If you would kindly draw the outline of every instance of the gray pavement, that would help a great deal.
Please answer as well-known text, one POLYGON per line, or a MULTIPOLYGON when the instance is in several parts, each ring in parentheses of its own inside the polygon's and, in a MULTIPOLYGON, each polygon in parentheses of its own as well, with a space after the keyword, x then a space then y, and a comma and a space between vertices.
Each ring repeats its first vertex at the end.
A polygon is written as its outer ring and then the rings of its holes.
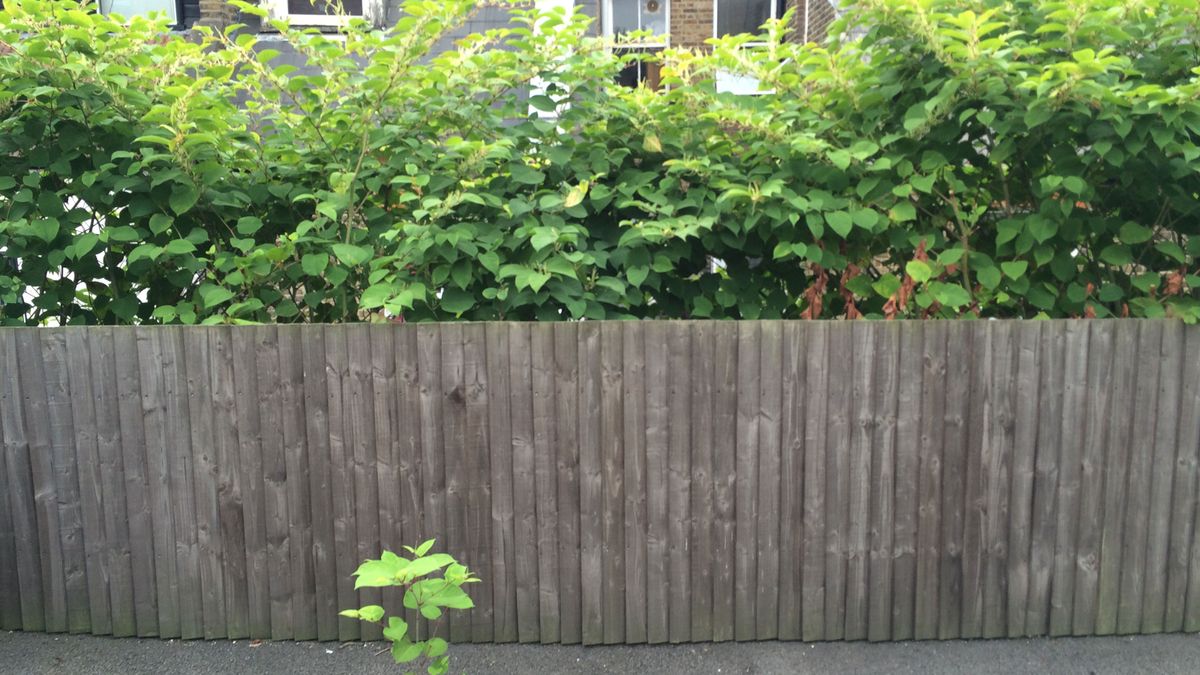
MULTIPOLYGON (((452 673, 517 675, 524 674, 625 673, 681 674, 800 673, 969 673, 973 675, 988 673, 1200 673, 1200 635, 1160 635, 1156 636, 884 643, 819 643, 771 642, 646 646, 624 646, 452 645, 452 673)), ((104 674, 133 675, 174 673, 204 675, 258 673, 305 674, 353 673, 357 675, 400 672, 387 654, 377 655, 383 644, 222 641, 213 642, 56 635, 0 631, 0 672, 8 674, 104 674)))

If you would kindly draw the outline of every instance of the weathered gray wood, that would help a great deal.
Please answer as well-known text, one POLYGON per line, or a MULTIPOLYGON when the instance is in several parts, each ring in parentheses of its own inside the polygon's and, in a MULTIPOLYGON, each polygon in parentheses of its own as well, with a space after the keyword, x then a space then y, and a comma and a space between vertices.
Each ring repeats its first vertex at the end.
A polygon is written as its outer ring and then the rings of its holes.
POLYGON ((506 325, 508 354, 503 355, 509 362, 508 380, 511 418, 512 491, 513 495, 514 531, 512 563, 514 568, 517 638, 522 642, 538 642, 540 621, 538 504, 539 498, 538 474, 540 470, 535 445, 531 332, 529 324, 515 323, 506 325))
POLYGON ((941 554, 941 520, 942 458, 944 421, 939 414, 945 406, 947 323, 930 322, 925 325, 921 355, 922 362, 918 463, 918 505, 914 634, 915 639, 929 639, 937 637, 939 626, 939 566, 941 554))
POLYGON ((647 641, 647 531, 648 525, 646 475, 646 356, 644 323, 631 321, 622 323, 622 393, 623 451, 624 533, 625 639, 626 643, 641 643, 647 641))
POLYGON ((874 369, 870 396, 872 400, 870 485, 873 493, 870 502, 870 525, 868 545, 868 622, 866 638, 873 641, 888 640, 891 634, 893 577, 892 570, 894 523, 895 465, 895 446, 898 410, 900 339, 901 326, 893 322, 884 325, 876 337, 874 348, 874 369))
MULTIPOLYGON (((798 323, 785 322, 782 329, 780 444, 780 517, 781 521, 779 545, 779 617, 778 638, 785 640, 799 640, 802 635, 801 626, 804 505, 803 488, 805 390, 806 334, 798 323)), ((710 399, 710 412, 707 417, 712 420, 710 399)), ((700 491, 712 488, 701 486, 700 491)), ((710 364, 706 370, 713 371, 710 364)))
POLYGON ((713 640, 731 640, 734 636, 735 606, 735 530, 736 452, 737 346, 737 324, 732 322, 718 322, 714 327, 713 442, 714 508, 712 565, 713 603, 713 640))
POLYGON ((560 623, 559 564, 558 453, 556 425, 556 408, 557 400, 555 388, 556 368, 553 326, 549 324, 537 324, 530 327, 533 441, 537 495, 537 541, 539 638, 544 644, 560 641, 560 623))
MULTIPOLYGON (((346 326, 324 326, 326 385, 328 408, 329 463, 332 516, 333 554, 336 570, 336 610, 348 609, 362 606, 352 575, 360 562, 360 552, 357 548, 354 455, 350 415, 351 400, 348 343, 346 326)), ((361 622, 340 616, 337 621, 339 641, 354 640, 361 636, 361 622)), ((452 554, 465 559, 460 550, 453 550, 452 554)))
MULTIPOLYGON (((107 538, 104 534, 104 499, 100 469, 100 450, 96 433, 96 404, 91 387, 91 356, 88 346, 88 331, 82 327, 66 331, 67 374, 70 378, 71 412, 74 435, 74 460, 79 468, 79 511, 82 515, 85 581, 88 592, 88 609, 92 634, 107 635, 113 632, 112 604, 109 600, 108 562, 106 555, 107 538)), ((0 589, 0 627, 10 631, 20 628, 20 596, 16 549, 13 544, 14 526, 6 498, 0 498, 0 579, 5 580, 0 589)), ((0 458, 0 484, 7 489, 6 462, 0 458)), ((0 441, 4 440, 4 414, 0 413, 0 441)), ((4 387, 0 382, 0 396, 4 396, 4 387)), ((5 362, 0 346, 0 364, 5 362)))
MULTIPOLYGON (((401 438, 406 435, 414 436, 415 425, 403 427, 399 421, 401 413, 399 400, 401 385, 397 378, 397 339, 404 340, 404 334, 385 324, 373 324, 368 328, 370 348, 372 396, 371 400, 376 467, 379 531, 379 556, 384 550, 405 556, 404 546, 419 543, 415 536, 411 542, 405 537, 404 499, 409 495, 401 474, 401 438)), ((381 588, 381 604, 389 616, 396 615, 409 619, 403 604, 403 593, 400 587, 381 588)))
POLYGON ((758 424, 757 537, 758 548, 756 581, 757 586, 755 638, 760 639, 774 639, 778 638, 779 604, 779 547, 781 520, 780 480, 781 458, 782 350, 782 323, 778 321, 761 322, 760 336, 759 391, 757 419, 758 424))
POLYGON ((760 388, 760 324, 747 322, 738 323, 737 350, 737 372, 736 463, 737 479, 735 493, 736 507, 735 624, 735 640, 747 640, 756 639, 757 565, 758 541, 758 459, 759 427, 758 423, 760 388))
POLYGON ((690 425, 691 389, 690 374, 691 364, 689 324, 677 321, 668 324, 669 371, 668 376, 668 416, 667 503, 669 542, 669 638, 671 642, 684 642, 690 640, 691 618, 691 596, 689 522, 691 468, 690 463, 690 425))
POLYGON ((123 463, 122 468, 130 547, 136 634, 141 637, 158 635, 158 620, 152 526, 147 482, 146 451, 140 388, 138 359, 134 331, 114 330, 112 334, 120 425, 120 445, 123 463))
MULTIPOLYGON (((291 595, 290 626, 292 638, 299 640, 309 640, 318 638, 316 608, 316 583, 314 567, 313 502, 310 488, 309 449, 306 431, 308 417, 304 377, 305 359, 303 342, 305 334, 299 326, 281 325, 276 328, 277 362, 280 375, 281 432, 283 445, 288 532, 287 536, 291 595)), ((270 362, 260 366, 270 368, 270 362)))
POLYGON ((810 393, 805 400, 804 444, 805 450, 803 476, 804 528, 802 537, 801 622, 802 640, 811 641, 823 639, 825 634, 824 608, 825 604, 825 497, 826 465, 825 455, 828 397, 814 393, 827 391, 830 375, 828 366, 829 350, 829 323, 805 324, 804 329, 807 344, 805 370, 805 390, 810 393))
POLYGON ((264 461, 262 416, 266 412, 262 407, 268 397, 276 397, 278 388, 276 383, 273 392, 258 391, 257 337, 254 330, 241 330, 231 333, 235 405, 237 413, 238 461, 236 470, 241 488, 247 603, 248 607, 247 630, 249 637, 257 639, 271 638, 271 601, 268 565, 267 521, 264 482, 264 461))
MULTIPOLYGON (((1015 409, 1011 491, 1009 511, 1007 589, 1007 635, 1012 638, 1024 635, 1030 572, 1029 560, 1031 554, 1034 465, 1039 409, 1038 403, 1039 397, 1038 380, 1041 369, 1040 344, 1043 322, 1026 322, 1018 325, 1015 330, 1018 347, 1015 377, 1016 402, 1015 409)), ((948 390, 947 399, 948 406, 955 392, 948 390)), ((949 433, 946 447, 950 448, 949 433)))
POLYGON ((690 371, 691 407, 689 414, 691 425, 691 482, 689 514, 691 605, 691 641, 711 641, 713 634, 712 612, 713 596, 713 505, 714 493, 713 470, 713 380, 715 365, 713 325, 707 322, 697 322, 691 328, 691 346, 692 362, 690 371))
POLYGON ((1200 558, 1192 554, 1195 520, 1194 505, 1196 501, 1196 471, 1200 441, 1200 357, 1200 332, 1194 325, 1183 328, 1185 363, 1182 374, 1182 387, 1180 403, 1174 490, 1172 494, 1171 535, 1168 559, 1167 603, 1165 611, 1164 630, 1170 632, 1182 630, 1197 630, 1189 612, 1193 606, 1193 589, 1200 585, 1200 570, 1188 575, 1191 563, 1200 564, 1200 558))
POLYGON ((883 495, 872 495, 871 481, 873 427, 875 423, 873 380, 876 368, 876 333, 867 322, 853 322, 851 326, 851 341, 855 358, 850 369, 851 389, 849 466, 850 475, 848 499, 846 605, 844 640, 860 640, 867 638, 869 622, 869 531, 872 502, 883 495))
POLYGON ((607 644, 616 644, 625 642, 625 577, 624 506, 623 381, 623 341, 621 324, 617 322, 606 322, 600 325, 601 354, 600 405, 600 459, 603 475, 602 537, 603 592, 602 596, 603 616, 603 641, 607 644))
POLYGON ((558 475, 557 480, 557 501, 559 593, 559 640, 565 644, 577 643, 582 640, 582 626, 581 622, 582 600, 580 545, 580 492, 578 418, 579 347, 577 337, 578 325, 562 323, 553 325, 555 384, 555 413, 558 475))
MULTIPOLYGON (((0 495, 0 630, 18 630, 22 628, 20 579, 17 558, 17 549, 13 511, 9 496, 12 490, 3 439, 4 414, 0 411, 0 487, 4 493, 0 495)), ((91 612, 95 614, 100 602, 104 603, 103 607, 106 615, 93 623, 94 630, 99 633, 100 621, 108 621, 107 590, 102 583, 89 582, 89 591, 93 591, 91 612), (100 591, 100 601, 95 600, 96 590, 100 591)), ((3 353, 7 333, 0 330, 0 406, 5 405, 5 380, 12 379, 7 370, 3 369, 4 360, 3 353)), ((93 569, 93 557, 88 555, 88 571, 93 569)), ((81 497, 86 499, 88 495, 85 490, 81 497)), ((12 482, 17 482, 15 476, 12 482)), ((23 542, 22 548, 27 548, 23 542)))
MULTIPOLYGON (((354 540, 357 546, 355 567, 364 560, 378 557, 381 553, 380 540, 378 478, 376 474, 378 449, 375 434, 372 353, 370 339, 370 326, 365 323, 346 326, 347 369, 348 381, 342 396, 346 437, 349 444, 348 460, 351 465, 354 501, 354 540)), ((383 597, 380 589, 366 587, 358 591, 359 606, 380 605, 383 597)), ((360 631, 362 640, 377 640, 382 638, 380 625, 361 622, 360 631)))
MULTIPOLYGON (((220 509, 218 497, 217 464, 214 430, 215 419, 212 389, 212 361, 209 342, 210 331, 199 328, 183 328, 182 333, 189 417, 192 472, 198 565, 204 638, 211 639, 227 636, 224 579, 222 567, 223 547, 220 531, 220 509)), ((93 350, 93 364, 99 354, 93 350)))
POLYGON ((492 642, 494 635, 493 584, 496 576, 492 573, 492 525, 491 506, 492 494, 488 431, 488 400, 490 393, 486 367, 486 339, 483 324, 468 324, 463 326, 463 356, 466 406, 465 431, 466 484, 467 488, 466 534, 468 547, 465 559, 473 561, 471 567, 478 571, 481 581, 470 588, 476 605, 471 611, 471 639, 475 642, 492 642))
POLYGON ((1010 478, 1013 451, 1016 369, 1016 341, 1013 334, 1014 323, 1005 322, 990 328, 989 335, 992 345, 992 372, 990 380, 991 417, 989 427, 985 430, 988 462, 985 466, 986 504, 986 533, 985 537, 983 637, 999 637, 1007 634, 1007 618, 1006 614, 1007 592, 1010 478))
POLYGON ((1060 439, 1062 431, 1063 391, 1062 387, 1066 358, 1066 332, 1061 325, 1056 324, 1051 328, 1044 329, 1041 338, 1041 371, 1039 379, 1039 413, 1034 466, 1033 522, 1030 561, 1030 580, 1025 621, 1027 635, 1044 635, 1049 631, 1051 581, 1054 564, 1056 541, 1056 513, 1060 439))
MULTIPOLYGON (((444 551, 448 549, 446 475, 444 448, 443 413, 442 365, 441 332, 436 325, 424 324, 417 327, 416 353, 418 365, 419 399, 423 500, 422 541, 435 537, 438 548, 444 551)), ((413 626, 422 639, 429 636, 429 627, 419 621, 413 626)), ((444 627, 439 637, 448 637, 444 627)), ((463 561, 470 568, 471 561, 463 561)))
POLYGON ((969 444, 968 421, 970 400, 974 329, 968 322, 952 322, 947 328, 945 402, 942 457, 941 552, 939 565, 938 616, 938 638, 951 639, 958 636, 961 628, 965 495, 965 482, 967 473, 969 444))
POLYGON ((918 507, 919 459, 920 446, 919 425, 923 365, 922 352, 923 338, 922 323, 913 321, 901 323, 900 385, 898 392, 898 412, 895 453, 895 500, 894 507, 892 640, 912 639, 914 633, 918 507))
MULTIPOLYGON (((415 546, 435 536, 425 530, 424 450, 422 446, 424 435, 424 419, 422 415, 422 368, 433 367, 434 374, 439 373, 439 364, 423 361, 418 354, 418 329, 413 325, 377 326, 374 334, 389 333, 394 334, 395 384, 396 405, 391 420, 391 430, 393 442, 393 465, 398 475, 394 489, 399 491, 400 507, 399 521, 393 525, 392 537, 399 537, 395 552, 400 554, 402 546, 415 546)), ((398 591, 387 609, 393 613, 402 613, 414 630, 424 619, 413 609, 402 610, 403 593, 398 591)), ((381 531, 384 547, 389 545, 387 529, 381 531)), ((386 389, 387 375, 385 371, 384 377, 386 389)), ((373 337, 373 351, 376 344, 373 337)), ((376 391, 380 384, 377 379, 376 391)))
POLYGON ((300 590, 293 588, 289 517, 288 475, 283 404, 283 372, 286 367, 280 360, 278 335, 276 326, 262 326, 250 331, 253 341, 253 363, 257 378, 255 384, 260 409, 258 443, 261 450, 262 506, 260 514, 266 521, 261 537, 265 535, 266 575, 265 585, 269 601, 269 637, 276 640, 294 638, 292 599, 300 596, 300 590))
POLYGON ((979 322, 971 325, 972 337, 972 358, 967 431, 967 457, 964 484, 963 522, 962 605, 960 620, 960 636, 970 638, 981 637, 983 628, 984 574, 986 551, 986 469, 990 461, 988 438, 988 431, 994 411, 990 381, 993 362, 993 344, 986 324, 979 322))
MULTIPOLYGON (((38 535, 37 510, 28 440, 25 430, 23 407, 23 391, 18 369, 19 360, 16 344, 17 331, 0 327, 0 362, 4 376, 0 383, 0 429, 3 435, 6 475, 5 490, 12 513, 14 549, 21 615, 21 629, 29 631, 41 631, 47 628, 43 590, 40 541, 38 535)), ((129 594, 129 623, 132 624, 132 591, 127 587, 129 594)))
POLYGON ((1181 387, 1181 372, 1185 365, 1183 323, 1173 321, 1162 324, 1163 331, 1159 387, 1157 403, 1157 420, 1154 435, 1147 543, 1141 634, 1163 632, 1166 617, 1168 549, 1171 528, 1181 526, 1173 522, 1171 505, 1180 417, 1181 387))
POLYGON ((660 322, 646 324, 645 331, 645 482, 647 517, 646 544, 646 583, 647 643, 662 643, 668 640, 669 580, 668 561, 668 458, 669 452, 668 371, 668 347, 667 324, 660 322))
POLYGON ((187 371, 187 354, 182 329, 160 330, 156 336, 170 366, 164 366, 165 433, 168 445, 169 498, 172 502, 175 536, 176 575, 178 583, 181 638, 187 639, 204 637, 203 591, 201 578, 197 515, 195 506, 193 449, 191 443, 192 414, 189 403, 189 377, 187 371))
POLYGON ((580 515, 580 544, 582 592, 582 640, 584 644, 598 644, 604 642, 604 594, 603 535, 604 483, 601 442, 602 413, 601 404, 602 360, 600 326, 595 322, 584 322, 578 327, 579 374, 578 379, 579 403, 578 420, 580 515))
POLYGON ((65 328, 51 328, 39 331, 44 370, 49 437, 53 466, 53 479, 58 515, 59 530, 54 534, 59 538, 63 557, 63 583, 66 602, 66 628, 71 633, 90 632, 91 624, 84 553, 78 470, 74 450, 74 427, 70 397, 70 386, 67 362, 65 328))
POLYGON ((517 569, 516 552, 514 469, 514 416, 516 404, 510 382, 510 343, 509 326, 492 322, 485 326, 487 383, 489 388, 487 399, 488 438, 491 493, 490 513, 491 519, 491 568, 493 599, 494 638, 496 642, 515 642, 518 638, 517 569))
POLYGON ((218 508, 223 551, 222 566, 224 576, 225 608, 227 636, 232 639, 248 637, 250 633, 249 592, 247 578, 246 539, 243 484, 239 430, 246 422, 247 412, 239 410, 234 365, 234 353, 231 328, 227 326, 210 328, 209 344, 212 361, 212 391, 214 406, 214 435, 216 454, 218 489, 218 508))
POLYGON ((1163 322, 1141 321, 1139 327, 1138 363, 1130 457, 1121 566, 1121 578, 1118 602, 1117 632, 1123 634, 1137 633, 1142 625, 1149 527, 1150 497, 1159 393, 1160 371, 1163 359, 1163 322))
MULTIPOLYGON (((851 423, 853 389, 851 377, 844 372, 832 373, 828 385, 829 399, 827 415, 825 518, 826 537, 825 544, 826 559, 825 570, 825 639, 843 639, 845 630, 849 522, 851 423)), ((862 355, 855 354, 854 349, 851 324, 838 322, 831 325, 830 338, 830 364, 851 364, 862 355)))
POLYGON ((326 366, 327 340, 322 326, 299 328, 303 361, 304 408, 306 425, 305 436, 308 453, 308 474, 312 529, 312 560, 315 590, 316 631, 318 640, 338 640, 341 621, 337 615, 338 611, 349 607, 339 606, 334 521, 330 443, 331 423, 329 401, 330 378, 326 366))
POLYGON ((1081 479, 1081 490, 1076 558, 1076 583, 1073 601, 1073 634, 1078 635, 1091 634, 1095 629, 1101 540, 1101 521, 1104 484, 1104 461, 1108 422, 1113 412, 1113 356, 1115 323, 1097 322, 1090 325, 1088 374, 1081 479))

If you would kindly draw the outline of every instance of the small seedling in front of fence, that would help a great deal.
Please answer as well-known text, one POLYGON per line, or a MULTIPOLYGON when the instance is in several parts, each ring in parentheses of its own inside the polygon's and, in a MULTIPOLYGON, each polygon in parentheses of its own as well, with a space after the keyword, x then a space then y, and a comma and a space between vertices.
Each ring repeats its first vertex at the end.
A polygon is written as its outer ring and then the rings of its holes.
POLYGON ((339 615, 383 625, 383 637, 392 642, 391 653, 396 663, 424 667, 430 675, 442 675, 449 670, 448 641, 435 635, 446 610, 473 608, 473 602, 462 585, 480 581, 467 568, 445 553, 429 553, 435 542, 432 538, 416 547, 404 547, 413 557, 405 558, 388 551, 383 552, 380 559, 367 560, 354 572, 356 590, 365 587, 404 587, 403 605, 431 622, 428 636, 422 639, 419 624, 411 626, 399 615, 386 616, 383 606, 375 605, 341 611, 339 615), (442 576, 430 576, 441 570, 442 576))

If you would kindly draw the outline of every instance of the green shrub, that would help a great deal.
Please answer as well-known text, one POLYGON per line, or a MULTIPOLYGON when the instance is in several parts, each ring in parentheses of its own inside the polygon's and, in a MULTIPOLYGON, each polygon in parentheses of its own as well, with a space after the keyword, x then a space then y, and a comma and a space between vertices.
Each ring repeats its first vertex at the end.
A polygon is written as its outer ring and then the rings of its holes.
POLYGON ((312 68, 277 65, 273 44, 236 32, 166 38, 164 20, 123 22, 89 13, 70 0, 9 0, 0 14, 0 279, 3 320, 9 323, 92 323, 703 317, 739 318, 1133 316, 1198 318, 1200 107, 1196 46, 1200 17, 1189 0, 1054 2, 1043 0, 868 0, 852 6, 825 46, 785 43, 781 24, 768 25, 771 47, 747 47, 745 37, 715 40, 710 53, 665 52, 663 91, 626 90, 613 83, 623 59, 588 34, 587 19, 516 10, 516 27, 467 37, 455 51, 431 55, 437 43, 476 9, 474 0, 410 0, 398 25, 384 32, 355 21, 338 37, 275 25, 312 68), (767 93, 748 97, 717 93, 712 82, 722 71, 757 77, 767 93), (513 93, 532 84, 545 91, 527 99, 513 93), (554 120, 530 112, 558 110, 554 120))

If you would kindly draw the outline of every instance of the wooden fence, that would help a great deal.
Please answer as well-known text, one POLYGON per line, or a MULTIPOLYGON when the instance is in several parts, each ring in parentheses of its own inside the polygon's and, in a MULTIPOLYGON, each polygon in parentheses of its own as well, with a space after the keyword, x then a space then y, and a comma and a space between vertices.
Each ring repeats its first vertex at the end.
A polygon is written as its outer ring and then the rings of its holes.
POLYGON ((336 616, 337 610, 380 602, 400 608, 396 593, 354 589, 350 574, 364 558, 433 536, 485 580, 471 588, 477 608, 449 620, 452 640, 620 643, 744 639, 870 640, 1155 632, 1200 629, 1200 537, 1194 537, 1200 440, 1200 329, 1171 321, 1113 321, 868 323, 688 322, 0 329, 0 628, 190 638, 378 639, 379 631, 336 616))

